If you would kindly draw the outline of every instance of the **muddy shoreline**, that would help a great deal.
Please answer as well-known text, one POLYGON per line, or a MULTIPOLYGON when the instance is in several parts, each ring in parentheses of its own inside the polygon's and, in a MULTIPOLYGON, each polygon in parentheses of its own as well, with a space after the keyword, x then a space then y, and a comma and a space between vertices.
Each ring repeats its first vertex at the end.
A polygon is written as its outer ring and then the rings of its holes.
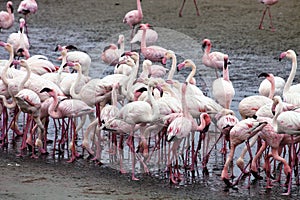
MULTIPOLYGON (((181 1, 167 0, 162 1, 154 0, 143 0, 142 4, 144 16, 143 23, 149 23, 156 27, 168 29, 171 34, 159 39, 160 45, 164 44, 163 40, 169 38, 167 45, 180 53, 183 58, 201 54, 201 40, 209 37, 213 42, 213 49, 226 52, 238 62, 242 63, 238 68, 248 64, 252 67, 237 69, 232 73, 242 75, 232 79, 242 90, 250 84, 254 87, 258 84, 256 77, 249 76, 263 70, 274 70, 276 74, 282 71, 274 59, 282 51, 289 49, 299 50, 300 42, 300 2, 296 0, 282 1, 272 7, 273 21, 276 31, 272 32, 268 27, 268 18, 265 19, 265 30, 258 30, 259 21, 264 7, 256 1, 240 0, 232 0, 198 1, 200 16, 196 16, 195 8, 191 0, 187 2, 183 12, 183 17, 179 18, 178 13, 181 1), (178 39, 172 39, 172 33, 176 37, 181 34, 188 36, 188 41, 192 40, 191 44, 183 46, 177 46, 178 39), (243 79, 243 83, 239 83, 240 79, 243 79)), ((278 185, 266 192, 264 180, 252 184, 250 190, 246 189, 241 185, 236 189, 227 189, 220 179, 220 170, 214 171, 206 178, 201 175, 193 183, 183 186, 170 184, 168 180, 159 173, 154 173, 150 175, 139 174, 140 181, 130 181, 130 173, 124 175, 106 165, 99 166, 87 159, 81 159, 72 164, 66 163, 66 159, 58 160, 42 156, 37 159, 33 159, 27 156, 21 158, 16 156, 17 152, 9 143, 9 149, 0 150, 0 169, 1 173, 0 188, 0 199, 90 199, 253 199, 297 199, 300 192, 298 186, 292 185, 292 195, 288 197, 280 196, 284 189, 278 185)), ((32 55, 39 54, 47 55, 53 62, 59 63, 56 59, 58 55, 54 50, 57 44, 72 44, 89 53, 92 58, 92 67, 90 75, 94 77, 101 77, 102 72, 111 70, 99 60, 103 45, 116 42, 115 36, 121 33, 129 33, 129 27, 121 22, 126 12, 136 8, 135 0, 120 1, 94 0, 81 1, 77 0, 56 1, 46 0, 38 0, 39 8, 37 13, 29 17, 28 24, 32 55)), ((18 29, 17 21, 21 15, 15 14, 16 22, 13 28, 9 30, 3 30, 0 34, 0 40, 6 41, 8 34, 18 29)), ((6 59, 6 52, 0 48, 0 59, 6 59)), ((0 0, 1 9, 5 7, 5 1, 0 0)), ((201 62, 199 58, 194 62, 201 67, 201 62)), ((245 94, 238 94, 235 103, 245 94)), ((19 1, 13 1, 14 5, 18 5, 19 1)), ((249 93, 255 91, 250 88, 249 93)), ((197 76, 198 81, 201 76, 197 76)))

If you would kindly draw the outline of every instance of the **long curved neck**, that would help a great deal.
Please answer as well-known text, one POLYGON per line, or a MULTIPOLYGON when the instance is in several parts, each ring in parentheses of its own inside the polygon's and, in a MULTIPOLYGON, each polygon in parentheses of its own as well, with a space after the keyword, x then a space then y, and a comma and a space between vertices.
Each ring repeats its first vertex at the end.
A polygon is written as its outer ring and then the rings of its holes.
POLYGON ((131 74, 129 78, 129 81, 128 81, 126 89, 127 89, 127 92, 130 91, 130 90, 132 87, 135 80, 136 80, 139 68, 139 58, 138 58, 135 63, 134 66, 133 72, 131 74))
POLYGON ((24 67, 25 67, 27 73, 26 74, 26 75, 22 80, 18 87, 18 91, 22 90, 23 88, 24 90, 24 86, 25 84, 29 79, 31 75, 31 71, 30 67, 26 64, 24 67))
POLYGON ((196 73, 196 66, 193 64, 192 64, 189 66, 193 69, 192 70, 189 75, 186 79, 186 83, 187 81, 189 83, 192 79, 196 73))
POLYGON ((8 86, 9 80, 8 82, 7 76, 7 72, 9 68, 13 61, 14 57, 14 53, 13 51, 9 51, 9 59, 4 68, 2 72, 1 77, 2 80, 5 85, 8 86))
POLYGON ((137 0, 137 7, 139 18, 142 18, 143 16, 141 4, 140 0, 137 0))
POLYGON ((147 48, 146 45, 146 31, 148 30, 144 29, 143 29, 141 41, 141 51, 144 51, 145 48, 147 48))
POLYGON ((181 98, 182 108, 183 116, 185 117, 189 117, 189 113, 186 99, 186 91, 187 87, 186 83, 183 83, 182 86, 182 91, 181 98))
POLYGON ((49 107, 48 111, 50 116, 53 118, 59 118, 60 116, 60 112, 55 109, 58 107, 58 99, 57 94, 55 91, 53 96, 52 94, 52 96, 53 100, 49 107))
POLYGON ((58 86, 61 81, 61 75, 64 68, 64 66, 67 62, 67 50, 63 50, 61 53, 61 58, 62 58, 60 67, 59 68, 57 72, 57 83, 56 83, 58 86))
POLYGON ((152 91, 153 87, 148 86, 148 99, 150 99, 150 102, 152 106, 152 121, 154 121, 158 119, 160 115, 160 112, 159 107, 156 101, 152 95, 152 91))
POLYGON ((284 87, 283 93, 284 93, 288 92, 291 86, 295 76, 297 68, 297 62, 296 57, 292 57, 292 68, 290 74, 284 87))
POLYGON ((274 127, 275 132, 278 132, 278 128, 277 121, 278 116, 280 115, 283 110, 283 106, 282 101, 279 101, 279 102, 276 107, 275 112, 275 114, 272 121, 273 129, 274 127))
POLYGON ((201 114, 200 117, 200 124, 197 128, 197 131, 203 131, 208 124, 206 124, 206 122, 204 118, 204 115, 206 114, 201 114))
POLYGON ((118 103, 117 98, 117 87, 115 86, 113 86, 111 96, 112 106, 116 106, 115 107, 117 106, 117 101, 118 103))
POLYGON ((172 80, 176 69, 177 59, 175 54, 172 54, 172 63, 171 68, 168 75, 168 80, 172 80))
POLYGON ((75 88, 77 88, 80 81, 81 81, 82 75, 82 71, 80 66, 79 69, 77 72, 77 76, 75 82, 73 82, 70 88, 70 95, 71 95, 73 99, 81 99, 80 94, 78 93, 76 93, 75 88))
POLYGON ((205 53, 208 54, 210 53, 211 49, 211 45, 210 44, 206 46, 208 47, 205 48, 205 53))
POLYGON ((274 97, 275 93, 275 80, 273 79, 269 82, 271 83, 271 87, 270 92, 268 97, 271 99, 274 97))
POLYGON ((227 65, 226 70, 223 65, 223 79, 226 81, 230 81, 229 76, 229 72, 228 67, 227 65))

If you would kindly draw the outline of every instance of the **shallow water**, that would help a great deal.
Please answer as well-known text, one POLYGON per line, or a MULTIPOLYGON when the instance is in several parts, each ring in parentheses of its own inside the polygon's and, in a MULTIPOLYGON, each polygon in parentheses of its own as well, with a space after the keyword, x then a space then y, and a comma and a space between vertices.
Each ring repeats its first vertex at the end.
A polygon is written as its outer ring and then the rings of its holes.
MULTIPOLYGON (((205 68, 201 63, 201 39, 207 36, 214 39, 217 44, 215 49, 222 52, 227 52, 231 60, 230 71, 230 77, 236 91, 233 101, 232 108, 240 119, 237 107, 241 99, 250 95, 258 94, 258 87, 262 79, 257 77, 261 72, 271 72, 275 75, 279 75, 283 78, 287 79, 291 65, 289 60, 278 62, 279 53, 289 47, 298 47, 300 43, 298 41, 299 32, 291 26, 282 22, 287 13, 279 11, 278 23, 286 25, 276 34, 266 32, 254 32, 254 28, 249 28, 249 23, 240 24, 235 21, 224 24, 220 24, 219 20, 214 21, 213 16, 195 19, 192 13, 186 11, 185 18, 177 18, 171 10, 175 5, 166 5, 170 8, 153 17, 149 12, 158 12, 157 4, 149 2, 154 9, 146 11, 147 20, 156 24, 155 30, 159 33, 158 45, 175 51, 180 62, 186 59, 192 59, 198 67, 196 75, 197 85, 203 89, 210 96, 210 86, 215 77, 214 70, 205 68), (271 45, 269 40, 262 35, 267 33, 273 37, 279 37, 281 41, 277 39, 276 43, 271 45), (288 45, 282 45, 287 31, 290 35, 288 45), (208 22, 220 27, 212 31, 212 27, 207 25, 208 22), (233 26, 227 29, 228 24, 233 26), (228 38, 228 42, 223 39, 228 38)), ((41 9, 41 15, 33 16, 29 21, 29 31, 31 46, 30 51, 31 55, 40 54, 45 55, 57 65, 61 64, 55 59, 60 55, 54 51, 57 44, 65 45, 73 44, 90 55, 92 59, 90 74, 91 78, 101 78, 113 72, 113 68, 104 64, 100 59, 100 55, 105 46, 111 43, 116 43, 119 34, 124 34, 126 39, 126 49, 129 50, 128 41, 130 33, 127 26, 120 23, 121 15, 132 8, 135 4, 117 6, 112 3, 103 4, 103 8, 99 8, 98 1, 89 5, 78 1, 71 1, 73 8, 69 13, 65 12, 70 5, 66 2, 60 2, 54 5, 47 1, 41 1, 41 8, 48 7, 47 13, 41 9), (117 9, 116 13, 108 13, 104 11, 112 8, 117 9), (83 12, 88 7, 90 14, 83 12), (93 18, 94 21, 87 21, 86 18, 93 18)), ((201 176, 201 166, 199 169, 200 177, 197 181, 213 189, 213 185, 224 185, 219 179, 223 159, 218 152, 220 145, 211 155, 208 167, 211 177, 207 179, 201 176)), ((220 9, 224 14, 230 6, 236 6, 236 2, 226 1, 223 7, 210 7, 208 2, 203 2, 202 6, 208 14, 210 8, 215 16, 215 9, 220 9)), ((157 177, 164 178, 165 160, 159 166, 155 160, 149 165, 157 177)), ((106 153, 104 148, 102 162, 108 164, 112 167, 118 169, 118 165, 114 162, 112 156, 106 153)), ((130 155, 128 155, 128 147, 124 147, 125 164, 127 169, 131 169, 130 155)), ((17 30, 17 22, 12 30, 3 30, 0 35, 0 40, 5 42, 9 32, 17 30)), ((174 79, 183 81, 189 72, 187 69, 175 74, 174 79)), ((7 53, 0 47, 0 59, 8 59, 7 53)), ((232 192, 231 195, 236 196, 247 194, 247 190, 240 192, 232 192)), ((49 128, 49 138, 53 139, 54 125, 49 128)), ((252 14, 249 20, 258 15, 253 11, 244 15, 252 14)), ((298 71, 294 82, 299 82, 299 73, 298 71)), ((215 138, 212 133, 211 145, 215 138)), ((137 164, 137 172, 142 168, 137 164)), ((244 8, 240 6, 241 10, 245 11, 248 7, 244 8)), ((53 144, 48 144, 50 151, 53 144)), ((235 167, 235 173, 240 173, 235 167)), ((249 198, 254 194, 250 192, 249 198)), ((233 14, 228 14, 229 19, 233 14)), ((296 4, 289 7, 297 7, 296 4)), ((258 186, 262 187, 262 183, 258 186)))

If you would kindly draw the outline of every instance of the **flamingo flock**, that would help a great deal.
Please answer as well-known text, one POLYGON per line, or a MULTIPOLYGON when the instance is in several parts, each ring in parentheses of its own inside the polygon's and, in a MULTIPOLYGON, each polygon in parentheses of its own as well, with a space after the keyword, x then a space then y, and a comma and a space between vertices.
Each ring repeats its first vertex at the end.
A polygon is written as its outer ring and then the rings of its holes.
MULTIPOLYGON (((20 156, 26 156, 26 148, 30 149, 30 156, 36 159, 49 152, 48 131, 55 131, 52 156, 67 154, 68 162, 74 162, 86 154, 97 164, 101 164, 103 153, 113 155, 118 161, 121 173, 128 173, 123 165, 124 149, 128 148, 131 160, 131 179, 137 182, 136 165, 138 161, 144 173, 151 174, 151 160, 165 165, 165 172, 171 183, 177 184, 188 179, 182 171, 189 171, 194 179, 200 168, 204 176, 209 174, 208 163, 212 149, 217 146, 219 139, 223 139, 223 146, 220 152, 226 159, 220 178, 228 188, 237 185, 242 175, 252 176, 256 179, 263 179, 262 172, 265 172, 267 182, 265 187, 272 188, 271 174, 276 168, 276 161, 283 164, 287 190, 283 195, 290 195, 294 179, 299 183, 298 167, 300 126, 299 93, 298 84, 292 85, 297 68, 297 54, 292 49, 282 52, 279 56, 279 60, 290 60, 292 67, 289 78, 285 81, 281 77, 276 78, 272 73, 262 73, 258 77, 264 77, 269 84, 261 84, 260 95, 247 96, 239 102, 239 113, 243 119, 238 119, 232 108, 232 100, 237 92, 229 76, 229 55, 219 52, 211 52, 211 42, 209 38, 202 39, 203 56, 201 65, 215 69, 216 78, 212 85, 212 97, 207 96, 195 85, 196 81, 195 77, 197 66, 190 58, 177 64, 176 50, 170 50, 160 46, 147 44, 147 31, 151 29, 151 24, 142 23, 143 15, 141 1, 137 0, 137 10, 128 11, 122 21, 132 28, 131 42, 133 37, 134 29, 138 25, 141 34, 140 45, 140 52, 126 50, 124 34, 119 36, 118 46, 111 43, 99 56, 108 67, 114 67, 114 72, 102 78, 89 78, 91 59, 88 53, 80 51, 72 45, 65 46, 57 45, 56 50, 59 54, 60 66, 56 66, 44 55, 31 55, 26 21, 29 14, 35 14, 38 6, 34 0, 23 0, 17 11, 25 16, 19 20, 20 32, 8 35, 7 42, 0 41, 0 46, 8 53, 0 58, 6 61, 0 65, 1 133, 1 147, 7 147, 9 138, 15 139, 21 137, 20 156), (235 157, 235 150, 239 144, 245 144, 244 150, 240 154, 237 163, 242 174, 236 178, 233 173, 232 161, 235 157), (220 137, 210 149, 209 130, 214 125, 220 137), (175 73, 190 67, 191 71, 183 82, 173 78, 175 73), (173 60, 169 70, 165 65, 167 60, 173 60), (244 157, 247 153, 251 156, 246 165, 244 157), (224 72, 220 78, 218 72, 221 68, 224 72), (254 144, 259 148, 254 155, 254 144), (108 144, 109 149, 105 152, 103 148, 108 144), (23 119, 23 131, 19 126, 23 119), (80 145, 83 151, 79 154, 80 145), (54 127, 50 130, 49 123, 54 127), (9 116, 10 111, 13 116, 9 116)), ((0 12, 0 16, 6 19, 5 23, 0 20, 0 28, 7 29, 13 26, 14 19, 12 1, 7 1, 7 12, 0 12)), ((266 5, 274 5, 277 1, 269 2, 263 1, 266 5)), ((280 181, 280 175, 275 180, 280 181)), ((196 1, 194 1, 198 13, 196 1)))

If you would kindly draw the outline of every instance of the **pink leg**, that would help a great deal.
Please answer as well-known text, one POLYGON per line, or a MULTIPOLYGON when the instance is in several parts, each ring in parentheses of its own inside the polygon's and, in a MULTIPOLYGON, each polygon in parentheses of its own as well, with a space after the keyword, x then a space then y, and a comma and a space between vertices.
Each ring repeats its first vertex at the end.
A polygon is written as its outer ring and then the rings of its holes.
POLYGON ((199 10, 197 5, 197 1, 195 0, 194 0, 194 4, 196 9, 197 16, 199 16, 200 15, 199 10))
POLYGON ((264 18, 266 12, 268 7, 266 7, 263 13, 263 15, 260 22, 259 29, 264 29, 262 25, 264 18))
POLYGON ((183 0, 183 2, 179 12, 179 17, 182 17, 182 13, 184 5, 186 0, 183 0))
POLYGON ((268 7, 268 12, 270 20, 271 31, 273 31, 274 33, 275 30, 272 23, 272 19, 270 9, 270 7, 268 7))

